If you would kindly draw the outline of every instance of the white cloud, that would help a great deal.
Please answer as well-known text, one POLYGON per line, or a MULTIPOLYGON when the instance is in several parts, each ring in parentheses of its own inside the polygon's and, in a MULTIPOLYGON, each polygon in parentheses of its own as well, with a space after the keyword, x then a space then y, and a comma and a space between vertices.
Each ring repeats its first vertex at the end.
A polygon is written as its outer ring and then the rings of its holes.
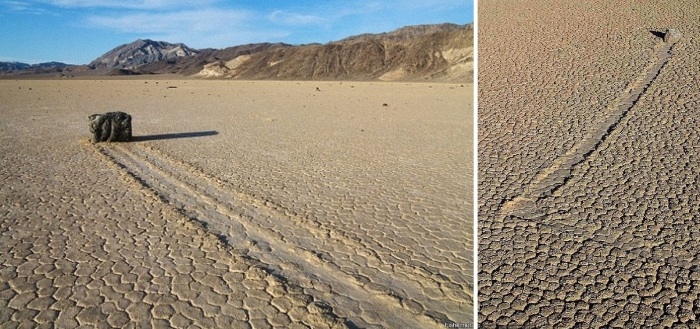
POLYGON ((466 0, 421 0, 423 1, 408 2, 405 8, 409 9, 420 10, 422 9, 427 10, 449 10, 457 8, 463 8, 471 4, 472 8, 474 3, 466 0))
POLYGON ((141 10, 154 9, 170 9, 186 7, 204 6, 216 2, 213 0, 201 0, 197 1, 185 0, 41 0, 41 2, 55 6, 71 8, 110 8, 133 9, 141 10))
POLYGON ((18 1, 4 0, 6 1, 2 1, 2 4, 6 6, 8 8, 12 10, 24 10, 29 8, 29 4, 27 2, 23 1, 18 1))
POLYGON ((268 41, 275 41, 287 35, 288 32, 266 29, 258 25, 255 21, 257 17, 253 12, 241 10, 200 9, 202 10, 193 10, 158 13, 136 13, 119 16, 91 16, 87 18, 87 22, 90 26, 110 29, 120 32, 137 34, 144 37, 171 42, 182 42, 190 46, 198 48, 205 47, 225 47, 245 43, 268 41))
POLYGON ((352 6, 346 6, 339 8, 335 8, 332 12, 333 16, 338 17, 342 17, 356 15, 365 15, 373 13, 378 11, 386 7, 386 4, 379 1, 367 1, 369 2, 352 3, 352 6))
POLYGON ((38 8, 38 6, 26 1, 6 0, 0 3, 10 11, 15 12, 20 12, 34 14, 38 15, 51 13, 42 8, 38 8))
POLYGON ((140 13, 128 14, 120 16, 115 15, 103 16, 88 16, 88 22, 95 26, 104 27, 124 32, 133 32, 137 30, 141 32, 159 33, 170 32, 175 30, 208 31, 223 29, 239 26, 251 18, 249 13, 244 11, 232 10, 203 9, 205 10, 184 11, 160 13, 140 13))
POLYGON ((268 20, 269 19, 274 22, 279 24, 292 25, 310 25, 323 24, 328 20, 316 15, 307 15, 295 13, 292 13, 280 10, 277 10, 268 16, 268 20))

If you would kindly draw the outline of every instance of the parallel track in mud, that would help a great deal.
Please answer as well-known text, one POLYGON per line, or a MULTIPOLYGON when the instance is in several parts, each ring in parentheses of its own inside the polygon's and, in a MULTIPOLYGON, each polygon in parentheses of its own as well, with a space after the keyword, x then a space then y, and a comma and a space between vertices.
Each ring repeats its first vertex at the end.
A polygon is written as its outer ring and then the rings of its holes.
POLYGON ((277 206, 269 201, 258 199, 235 189, 228 184, 199 170, 190 164, 175 159, 155 148, 138 144, 107 144, 97 146, 98 151, 133 177, 142 185, 154 191, 163 203, 170 205, 190 218, 203 224, 209 232, 262 263, 267 270, 305 289, 310 294, 332 306, 336 314, 362 325, 372 325, 396 327, 432 327, 463 320, 451 318, 437 310, 448 309, 447 301, 431 298, 422 293, 422 287, 433 287, 439 289, 439 282, 429 280, 417 270, 404 265, 383 263, 373 251, 365 247, 358 239, 329 228, 321 223, 299 216, 277 206), (345 246, 365 258, 376 268, 379 275, 369 278, 360 274, 359 268, 366 265, 355 263, 350 256, 316 250, 318 246, 328 247, 329 243, 345 246), (409 279, 401 279, 392 275, 397 269, 409 279), (382 314, 382 319, 377 318, 376 314, 382 314))

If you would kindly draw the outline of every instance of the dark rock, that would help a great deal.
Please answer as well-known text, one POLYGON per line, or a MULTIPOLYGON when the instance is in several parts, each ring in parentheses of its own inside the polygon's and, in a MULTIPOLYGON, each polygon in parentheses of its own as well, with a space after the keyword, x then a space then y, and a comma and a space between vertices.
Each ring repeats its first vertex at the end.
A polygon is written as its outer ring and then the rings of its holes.
POLYGON ((681 34, 678 28, 668 28, 665 33, 664 36, 664 42, 669 43, 675 43, 679 41, 681 37, 681 34))
POLYGON ((131 116, 129 114, 122 112, 109 112, 102 114, 94 114, 89 116, 89 126, 92 137, 91 139, 92 143, 103 142, 129 142, 132 138, 131 116))

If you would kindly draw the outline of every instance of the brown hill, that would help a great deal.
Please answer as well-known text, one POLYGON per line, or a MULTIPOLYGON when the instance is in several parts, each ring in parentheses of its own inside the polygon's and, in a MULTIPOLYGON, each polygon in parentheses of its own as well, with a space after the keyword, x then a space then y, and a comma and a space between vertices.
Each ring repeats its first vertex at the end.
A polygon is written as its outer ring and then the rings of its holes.
POLYGON ((242 79, 317 80, 405 80, 470 81, 472 77, 473 47, 473 30, 471 25, 439 24, 441 25, 424 25, 405 27, 389 33, 359 35, 323 45, 309 45, 289 47, 281 47, 237 57, 230 60, 223 59, 206 65, 197 75, 201 77, 216 77, 242 79))
POLYGON ((272 49, 287 47, 291 47, 291 45, 280 43, 259 43, 257 44, 252 44, 236 46, 223 49, 201 49, 195 56, 173 58, 169 60, 149 63, 139 67, 139 71, 147 73, 160 74, 174 74, 193 75, 200 72, 206 64, 214 63, 220 61, 227 61, 243 55, 247 55, 272 49))

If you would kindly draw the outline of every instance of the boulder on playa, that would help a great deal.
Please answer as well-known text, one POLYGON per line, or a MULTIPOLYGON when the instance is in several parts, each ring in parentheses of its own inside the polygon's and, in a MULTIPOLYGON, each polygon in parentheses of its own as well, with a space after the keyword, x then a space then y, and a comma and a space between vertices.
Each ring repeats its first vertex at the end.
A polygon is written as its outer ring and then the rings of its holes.
POLYGON ((122 112, 109 112, 102 114, 94 114, 89 116, 89 126, 92 137, 91 139, 92 143, 103 142, 129 142, 132 138, 131 116, 129 114, 122 112))
POLYGON ((681 36, 681 34, 678 28, 668 28, 665 33, 664 36, 664 42, 669 43, 675 43, 680 40, 681 36))

